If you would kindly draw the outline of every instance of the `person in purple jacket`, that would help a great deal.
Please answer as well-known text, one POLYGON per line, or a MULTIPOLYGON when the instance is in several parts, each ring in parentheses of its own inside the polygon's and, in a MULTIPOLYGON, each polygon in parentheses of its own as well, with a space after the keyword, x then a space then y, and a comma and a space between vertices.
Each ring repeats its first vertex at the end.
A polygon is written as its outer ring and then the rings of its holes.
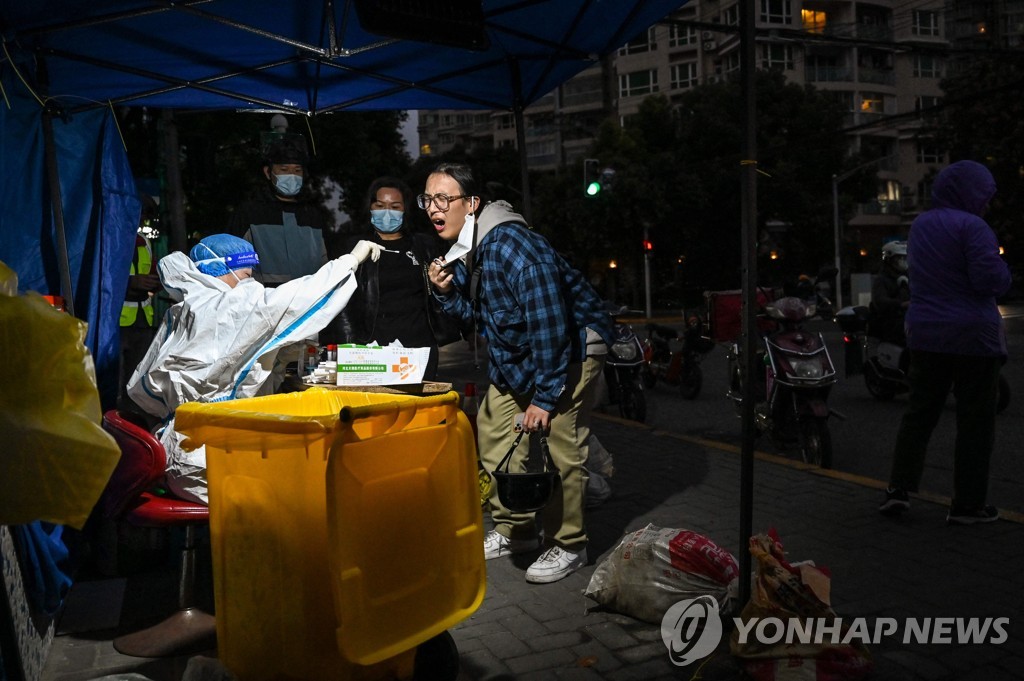
POLYGON ((879 509, 884 515, 897 516, 910 509, 908 492, 916 492, 923 472, 927 447, 951 389, 956 397, 957 432, 954 455, 954 495, 947 517, 947 523, 968 524, 994 521, 1000 517, 996 508, 986 505, 989 465, 993 448, 999 372, 1008 355, 1003 324, 995 299, 1011 287, 1010 269, 1000 256, 996 235, 982 217, 997 189, 993 176, 983 164, 961 160, 940 171, 933 184, 930 209, 916 218, 909 233, 908 256, 911 298, 905 321, 910 360, 910 398, 897 435, 889 487, 879 509))

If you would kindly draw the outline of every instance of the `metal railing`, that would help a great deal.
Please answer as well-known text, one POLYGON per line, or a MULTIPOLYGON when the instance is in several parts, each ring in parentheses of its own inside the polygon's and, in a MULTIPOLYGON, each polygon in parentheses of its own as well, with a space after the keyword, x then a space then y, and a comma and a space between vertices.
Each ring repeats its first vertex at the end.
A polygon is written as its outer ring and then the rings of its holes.
POLYGON ((858 81, 865 83, 880 84, 890 86, 895 86, 895 75, 893 71, 888 69, 874 69, 862 67, 858 69, 858 81))
POLYGON ((853 77, 852 69, 848 67, 833 67, 807 66, 805 72, 806 79, 811 82, 853 82, 853 77))

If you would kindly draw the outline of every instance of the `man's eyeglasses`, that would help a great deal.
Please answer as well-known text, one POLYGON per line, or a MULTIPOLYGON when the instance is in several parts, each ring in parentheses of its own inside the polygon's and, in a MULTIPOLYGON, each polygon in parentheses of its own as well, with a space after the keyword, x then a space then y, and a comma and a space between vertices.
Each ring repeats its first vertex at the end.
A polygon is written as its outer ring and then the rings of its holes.
POLYGON ((450 202, 454 200, 468 198, 466 195, 460 195, 452 196, 442 193, 431 195, 423 193, 417 196, 416 199, 418 207, 425 210, 429 210, 430 204, 434 203, 438 210, 445 211, 449 210, 450 202))

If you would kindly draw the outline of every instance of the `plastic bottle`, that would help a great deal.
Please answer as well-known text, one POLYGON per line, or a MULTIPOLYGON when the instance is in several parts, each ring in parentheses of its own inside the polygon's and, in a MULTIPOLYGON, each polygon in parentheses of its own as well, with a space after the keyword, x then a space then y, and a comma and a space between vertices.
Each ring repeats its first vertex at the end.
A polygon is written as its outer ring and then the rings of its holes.
POLYGON ((329 344, 326 346, 327 350, 326 361, 331 362, 337 362, 337 344, 329 344))
POLYGON ((305 367, 302 375, 313 375, 318 365, 318 357, 317 348, 314 346, 307 346, 306 354, 305 367))

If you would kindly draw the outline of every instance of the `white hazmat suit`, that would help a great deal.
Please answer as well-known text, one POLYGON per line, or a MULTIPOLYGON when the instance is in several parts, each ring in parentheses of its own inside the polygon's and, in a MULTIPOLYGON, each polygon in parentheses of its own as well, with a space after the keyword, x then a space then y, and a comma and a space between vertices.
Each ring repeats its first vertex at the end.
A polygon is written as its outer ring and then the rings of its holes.
POLYGON ((187 402, 217 402, 271 393, 268 383, 280 349, 318 333, 345 307, 356 287, 355 268, 368 257, 378 260, 381 246, 363 241, 351 252, 325 264, 318 272, 286 282, 276 288, 266 288, 253 278, 244 278, 232 288, 227 282, 201 272, 185 253, 173 252, 160 260, 158 269, 165 290, 176 302, 167 313, 150 348, 128 382, 128 395, 145 411, 168 422, 160 436, 167 453, 167 483, 173 493, 185 499, 208 504, 205 447, 186 452, 179 446, 184 437, 174 430, 173 414, 178 406, 187 402))

